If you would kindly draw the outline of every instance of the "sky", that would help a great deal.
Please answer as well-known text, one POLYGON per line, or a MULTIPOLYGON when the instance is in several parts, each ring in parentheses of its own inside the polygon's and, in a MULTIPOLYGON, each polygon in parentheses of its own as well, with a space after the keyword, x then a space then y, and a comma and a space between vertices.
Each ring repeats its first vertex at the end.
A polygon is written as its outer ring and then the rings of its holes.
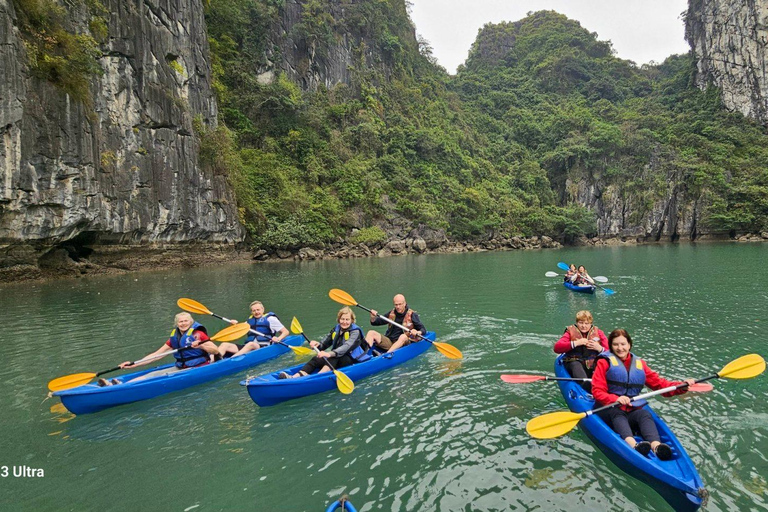
POLYGON ((684 38, 684 24, 680 14, 687 9, 688 0, 411 0, 411 17, 415 24, 417 34, 428 40, 438 61, 449 73, 454 74, 458 65, 464 62, 480 28, 488 22, 516 21, 525 17, 529 11, 553 10, 580 22, 583 27, 591 32, 597 32, 599 40, 610 40, 618 58, 631 60, 640 65, 650 61, 661 62, 670 55, 688 52, 689 47, 684 38))

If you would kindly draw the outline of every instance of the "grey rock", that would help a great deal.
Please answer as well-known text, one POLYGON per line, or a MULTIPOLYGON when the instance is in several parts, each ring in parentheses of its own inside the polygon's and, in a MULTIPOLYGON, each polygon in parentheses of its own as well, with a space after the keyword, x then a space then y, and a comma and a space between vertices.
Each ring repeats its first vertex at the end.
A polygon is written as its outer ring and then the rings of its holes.
MULTIPOLYGON (((92 106, 76 101, 54 85, 33 77, 11 0, 0 0, 0 205, 0 244, 21 245, 34 239, 36 255, 41 257, 52 247, 69 240, 78 245, 84 238, 93 243, 141 243, 199 241, 232 243, 243 239, 244 231, 239 224, 233 195, 225 176, 202 167, 198 160, 200 142, 191 123, 196 116, 207 130, 217 126, 217 107, 211 85, 210 58, 202 3, 196 0, 169 0, 139 4, 126 0, 107 0, 103 2, 108 11, 108 39, 101 45, 103 74, 91 76, 92 106)), ((83 3, 64 3, 68 12, 66 27, 71 32, 89 34, 88 17, 78 10, 86 9, 83 3)))
POLYGON ((388 248, 392 253, 397 254, 401 253, 405 251, 405 243, 400 240, 393 240, 386 244, 386 248, 388 248))
POLYGON ((686 18, 686 37, 693 51, 697 68, 695 83, 703 89, 713 84, 721 89, 721 97, 726 108, 738 112, 768 126, 768 54, 765 49, 768 38, 768 2, 764 0, 749 1, 735 0, 690 0, 686 18))
POLYGON ((416 252, 421 254, 422 253, 426 252, 428 248, 427 244, 425 240, 421 238, 418 238, 414 239, 411 245, 412 249, 416 252))

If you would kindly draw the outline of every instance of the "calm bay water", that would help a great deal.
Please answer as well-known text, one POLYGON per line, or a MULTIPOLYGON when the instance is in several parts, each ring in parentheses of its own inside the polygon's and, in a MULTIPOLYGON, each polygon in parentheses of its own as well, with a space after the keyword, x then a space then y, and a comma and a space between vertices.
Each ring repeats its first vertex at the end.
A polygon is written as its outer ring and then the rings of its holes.
MULTIPOLYGON (((626 475, 605 458, 578 429, 557 441, 534 441, 523 431, 526 421, 539 414, 565 408, 555 383, 502 384, 500 373, 552 373, 553 344, 579 309, 590 309, 602 330, 624 327, 634 336, 636 353, 667 378, 702 377, 716 372, 727 362, 752 351, 767 356, 768 282, 764 272, 768 245, 699 244, 398 257, 362 260, 227 266, 1 287, 0 322, 5 332, 0 368, 0 466, 43 468, 44 478, 0 478, 0 510, 266 510, 319 511, 344 492, 361 511, 455 511, 639 509, 668 510, 666 503, 645 485, 626 475), (49 379, 70 373, 98 371, 154 351, 168 335, 179 296, 195 298, 220 315, 244 319, 249 301, 260 299, 287 324, 295 314, 310 337, 319 338, 333 325, 339 305, 328 298, 328 289, 338 287, 350 292, 363 306, 388 311, 394 293, 403 292, 431 331, 463 351, 463 361, 450 361, 434 350, 401 367, 359 382, 350 396, 332 392, 263 409, 253 404, 239 380, 294 364, 295 357, 287 354, 245 373, 164 397, 76 417, 62 410, 57 399, 44 400, 49 379), (559 260, 585 264, 592 274, 608 276, 616 295, 581 296, 563 289, 560 279, 543 277, 559 260)), ((711 496, 706 510, 768 510, 768 374, 748 381, 716 381, 713 393, 654 400, 654 407, 675 431, 695 463, 711 496)), ((226 325, 211 317, 197 317, 213 333, 226 325)), ((367 314, 359 309, 361 325, 367 326, 367 314)))

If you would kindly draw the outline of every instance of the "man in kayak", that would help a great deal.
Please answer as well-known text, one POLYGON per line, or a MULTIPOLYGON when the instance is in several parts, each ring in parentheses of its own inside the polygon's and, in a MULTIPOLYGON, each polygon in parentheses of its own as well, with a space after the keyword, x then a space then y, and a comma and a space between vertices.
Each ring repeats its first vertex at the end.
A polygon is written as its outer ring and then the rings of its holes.
MULTIPOLYGON (((260 301, 255 301, 250 304, 251 315, 246 322, 251 326, 251 330, 248 334, 246 344, 224 343, 220 344, 219 349, 219 355, 222 357, 242 355, 258 349, 264 346, 281 341, 290 334, 275 314, 271 311, 265 314, 265 309, 263 305, 260 301), (256 331, 258 334, 251 332, 256 331)), ((237 324, 238 320, 231 320, 230 323, 237 324)))
MULTIPOLYGON (((146 374, 130 381, 142 380, 159 375, 172 373, 190 368, 204 365, 210 363, 210 357, 218 355, 218 348, 215 343, 210 341, 205 327, 195 321, 188 312, 180 312, 175 317, 175 327, 171 332, 169 339, 156 351, 147 355, 143 359, 151 358, 162 353, 183 348, 173 354, 176 359, 175 367, 167 368, 146 374)), ((131 361, 126 361, 118 366, 122 369, 134 368, 154 361, 150 360, 139 364, 131 364, 131 361)), ((115 379, 108 381, 103 379, 98 380, 99 387, 121 383, 115 379)))
MULTIPOLYGON (((656 425, 651 415, 644 407, 648 403, 644 400, 632 402, 631 398, 640 394, 644 385, 656 390, 683 383, 667 381, 651 370, 645 362, 631 353, 632 339, 625 329, 615 329, 608 337, 610 351, 603 352, 599 355, 592 379, 592 390, 596 407, 618 402, 622 405, 608 409, 597 414, 632 447, 644 456, 653 451, 660 460, 669 460, 672 456, 671 448, 666 444, 661 442, 656 425), (640 432, 643 441, 637 443, 632 432, 640 432)), ((687 386, 661 395, 669 397, 687 392, 687 386)), ((696 382, 693 378, 683 381, 690 386, 696 382)))
POLYGON ((370 359, 368 354, 362 329, 354 323, 356 319, 354 312, 347 305, 339 310, 337 317, 337 325, 319 342, 311 340, 309 344, 313 348, 319 350, 318 354, 306 363, 297 373, 290 375, 286 372, 281 372, 277 378, 281 379, 296 378, 305 376, 316 372, 321 373, 333 370, 327 365, 326 360, 336 369, 352 365, 370 359))
POLYGON ((384 335, 372 330, 367 333, 366 340, 369 346, 375 346, 387 352, 392 352, 419 339, 418 334, 425 335, 427 331, 421 322, 417 313, 408 307, 405 297, 401 294, 397 294, 393 299, 394 309, 390 310, 385 316, 391 320, 404 326, 409 329, 407 333, 399 327, 390 324, 380 317, 376 310, 371 310, 370 321, 372 326, 389 325, 384 335))
MULTIPOLYGON (((563 360, 565 367, 573 378, 591 378, 597 357, 600 353, 609 350, 608 340, 603 331, 593 324, 592 314, 586 310, 577 312, 575 324, 568 326, 561 337, 554 346, 554 352, 558 354, 566 354, 563 360)), ((589 392, 591 387, 589 382, 582 382, 582 387, 589 392)))

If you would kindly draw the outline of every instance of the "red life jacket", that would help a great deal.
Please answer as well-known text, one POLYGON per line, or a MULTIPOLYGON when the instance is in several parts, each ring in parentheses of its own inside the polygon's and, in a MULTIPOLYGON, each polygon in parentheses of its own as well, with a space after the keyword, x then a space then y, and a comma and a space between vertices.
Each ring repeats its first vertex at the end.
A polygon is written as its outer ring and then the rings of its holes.
MULTIPOLYGON (((406 312, 402 322, 402 325, 407 328, 405 333, 412 342, 418 339, 418 337, 413 337, 407 333, 412 329, 414 329, 414 325, 412 320, 413 310, 409 309, 406 312)), ((388 318, 393 321, 395 321, 396 313, 394 309, 389 312, 388 318)))
MULTIPOLYGON (((563 362, 580 361, 584 363, 587 369, 593 369, 596 363, 596 359, 602 350, 596 351, 588 349, 585 345, 581 345, 567 352, 563 358, 563 362)), ((581 332, 576 325, 571 325, 566 328, 570 335, 572 341, 584 338, 600 342, 600 338, 598 334, 598 328, 593 324, 586 336, 583 336, 581 332)))

